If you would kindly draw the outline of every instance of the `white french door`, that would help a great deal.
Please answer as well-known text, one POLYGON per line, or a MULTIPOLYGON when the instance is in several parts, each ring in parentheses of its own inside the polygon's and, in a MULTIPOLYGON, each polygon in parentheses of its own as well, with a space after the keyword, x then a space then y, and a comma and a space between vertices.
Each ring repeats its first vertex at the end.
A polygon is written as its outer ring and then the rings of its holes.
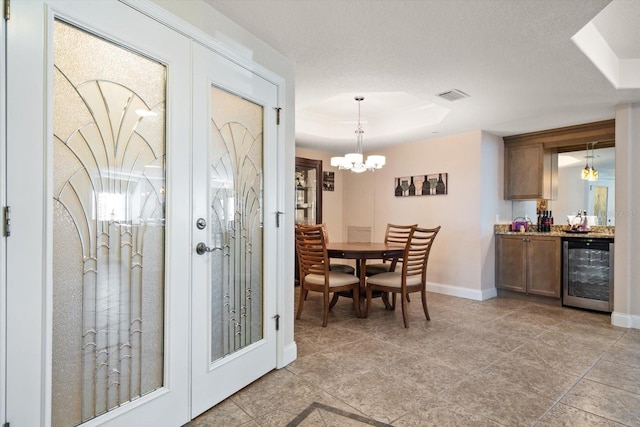
POLYGON ((7 373, 6 420, 13 426, 71 426, 75 425, 150 426, 177 426, 189 421, 189 288, 191 247, 190 236, 190 145, 190 40, 117 1, 12 1, 7 40, 7 202, 11 207, 11 236, 7 238, 7 373))
POLYGON ((192 338, 192 417, 198 415, 276 367, 276 300, 277 232, 274 214, 277 210, 278 141, 276 128, 277 86, 204 47, 194 44, 193 61, 193 240, 201 245, 200 254, 193 257, 192 338))
POLYGON ((278 86, 256 73, 199 44, 125 4, 113 1, 36 0, 11 2, 11 18, 7 24, 7 204, 11 206, 11 236, 6 239, 6 320, 6 379, 6 393, 0 415, 13 426, 179 426, 276 367, 276 288, 283 229, 277 229, 278 194, 283 192, 279 141, 276 122, 278 86))

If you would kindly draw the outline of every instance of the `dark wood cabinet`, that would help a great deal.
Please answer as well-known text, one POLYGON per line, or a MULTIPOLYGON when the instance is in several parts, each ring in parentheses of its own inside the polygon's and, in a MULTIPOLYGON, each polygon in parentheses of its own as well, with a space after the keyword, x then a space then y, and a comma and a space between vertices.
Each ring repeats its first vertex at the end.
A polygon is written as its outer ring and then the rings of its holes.
POLYGON ((615 119, 603 121, 508 136, 504 137, 504 198, 511 200, 557 199, 557 153, 581 150, 585 149, 585 144, 598 140, 598 148, 611 147, 615 146, 615 119))
POLYGON ((318 160, 296 157, 296 181, 295 185, 296 191, 295 222, 306 224, 318 224, 322 223, 322 160, 318 160))
POLYGON ((556 298, 560 298, 561 282, 561 242, 559 237, 550 236, 514 235, 496 235, 496 288, 530 294, 556 298))
POLYGON ((552 199, 557 199, 557 151, 549 149, 545 149, 542 143, 534 144, 505 144, 504 158, 505 162, 505 199, 515 200, 552 199))

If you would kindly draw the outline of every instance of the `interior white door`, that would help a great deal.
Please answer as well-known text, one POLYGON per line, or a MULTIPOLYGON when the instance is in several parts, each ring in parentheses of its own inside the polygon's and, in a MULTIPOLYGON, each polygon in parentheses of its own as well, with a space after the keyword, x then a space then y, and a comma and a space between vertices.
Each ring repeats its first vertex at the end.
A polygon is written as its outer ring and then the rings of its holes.
POLYGON ((196 416, 276 367, 276 295, 277 233, 275 213, 277 209, 277 143, 276 109, 277 105, 277 86, 205 47, 195 45, 193 59, 193 239, 194 245, 201 243, 200 254, 193 257, 192 384, 192 417, 196 416))
POLYGON ((12 230, 7 242, 7 377, 6 420, 13 426, 56 426, 89 425, 132 426, 178 426, 189 420, 189 326, 190 228, 189 156, 190 94, 190 40, 117 1, 88 2, 36 0, 12 2, 7 29, 8 106, 7 145, 7 201, 12 209, 12 230))
POLYGON ((597 181, 584 183, 586 187, 588 184, 588 199, 587 203, 588 209, 588 214, 597 217, 597 225, 611 225, 611 220, 614 216, 614 202, 615 184, 614 180, 606 178, 601 178, 597 181))

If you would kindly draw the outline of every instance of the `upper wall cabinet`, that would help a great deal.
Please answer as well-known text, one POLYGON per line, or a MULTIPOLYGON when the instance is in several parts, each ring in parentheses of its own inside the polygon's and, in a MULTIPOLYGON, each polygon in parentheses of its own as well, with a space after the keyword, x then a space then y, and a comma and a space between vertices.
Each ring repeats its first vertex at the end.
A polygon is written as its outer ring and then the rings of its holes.
POLYGON ((597 142, 599 148, 615 146, 615 120, 609 120, 592 123, 504 137, 504 198, 513 200, 556 199, 558 186, 557 177, 558 166, 557 161, 557 153, 584 149, 586 144, 597 142))
POLYGON ((536 199, 555 199, 557 195, 557 154, 552 150, 546 150, 542 143, 530 144, 505 144, 505 199, 521 200, 536 199))

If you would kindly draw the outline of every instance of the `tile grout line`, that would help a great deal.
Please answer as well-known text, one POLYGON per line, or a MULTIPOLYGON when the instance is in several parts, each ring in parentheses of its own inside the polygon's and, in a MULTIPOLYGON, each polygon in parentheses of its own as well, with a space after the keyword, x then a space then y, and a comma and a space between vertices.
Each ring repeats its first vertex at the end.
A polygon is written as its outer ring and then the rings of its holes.
POLYGON ((608 351, 616 345, 624 336, 628 332, 626 332, 616 340, 580 375, 573 383, 570 387, 559 395, 559 396, 549 408, 532 424, 532 427, 537 426, 540 421, 554 408, 555 408, 560 401, 582 380, 585 379, 586 375, 592 370, 594 366, 602 360, 608 351))

